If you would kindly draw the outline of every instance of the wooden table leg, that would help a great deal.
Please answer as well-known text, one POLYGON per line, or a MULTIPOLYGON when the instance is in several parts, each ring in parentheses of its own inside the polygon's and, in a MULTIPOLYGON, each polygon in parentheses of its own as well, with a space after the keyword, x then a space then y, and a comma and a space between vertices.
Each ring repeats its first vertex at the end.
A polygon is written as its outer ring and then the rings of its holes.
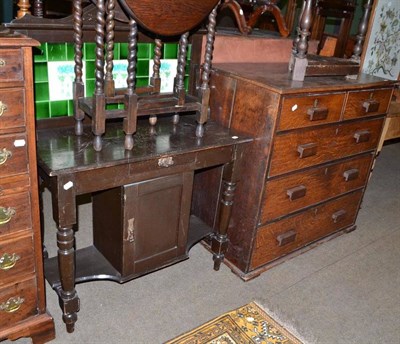
POLYGON ((60 306, 63 312, 63 320, 69 333, 73 332, 75 323, 77 320, 77 313, 79 310, 79 298, 75 289, 75 254, 74 243, 75 239, 73 226, 76 222, 76 199, 74 181, 73 176, 65 176, 61 177, 54 177, 51 187, 53 208, 53 217, 57 224, 58 230, 57 235, 58 257, 58 261, 61 285, 56 290, 58 294, 60 306))
POLYGON ((221 196, 219 210, 217 232, 212 236, 211 249, 213 253, 214 266, 214 270, 218 271, 222 262, 223 261, 228 244, 228 238, 227 233, 232 210, 234 196, 236 185, 240 175, 240 157, 242 153, 241 147, 236 147, 233 160, 223 167, 222 186, 221 196))

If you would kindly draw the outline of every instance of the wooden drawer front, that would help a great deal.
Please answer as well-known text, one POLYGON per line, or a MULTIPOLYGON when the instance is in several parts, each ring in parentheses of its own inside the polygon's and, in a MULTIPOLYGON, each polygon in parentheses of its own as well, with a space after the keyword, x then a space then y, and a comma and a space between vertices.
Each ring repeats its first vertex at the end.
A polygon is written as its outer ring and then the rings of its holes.
POLYGON ((30 273, 34 273, 34 259, 33 240, 30 232, 28 235, 20 236, 16 238, 8 240, 4 240, 0 242, 0 288, 5 285, 10 283, 30 273))
POLYGON ((269 173, 269 177, 292 171, 327 162, 332 160, 375 149, 379 140, 383 122, 383 118, 373 120, 336 125, 323 128, 293 132, 276 136, 272 153, 272 159, 269 173))
POLYGON ((10 175, 27 172, 28 171, 27 158, 27 142, 25 134, 19 134, 17 135, 4 135, 0 136, 0 177, 10 176, 10 175))
POLYGON ((23 57, 21 49, 0 49, 0 81, 23 81, 23 57))
POLYGON ((37 314, 37 300, 36 279, 27 280, 3 287, 0 291, 0 329, 5 328, 10 325, 14 325, 18 322, 37 314))
POLYGON ((22 127, 25 125, 24 92, 22 89, 12 89, 8 90, 0 90, 0 128, 2 129, 22 127))
POLYGON ((21 193, 13 194, 6 196, 0 196, 0 235, 15 231, 30 229, 32 228, 31 205, 29 192, 23 192, 21 193))
POLYGON ((364 186, 368 178, 373 156, 369 154, 358 158, 351 159, 341 163, 337 163, 328 165, 298 173, 285 177, 281 177, 267 182, 264 192, 264 199, 261 212, 260 223, 264 223, 284 215, 341 194, 364 186))
POLYGON ((253 269, 291 252, 340 229, 348 227, 354 223, 359 205, 362 195, 362 191, 358 191, 341 197, 337 199, 309 209, 301 213, 259 228, 257 235, 251 263, 251 268, 253 269))
POLYGON ((28 190, 30 185, 30 181, 29 176, 28 174, 21 174, 17 175, 7 177, 1 178, 0 179, 0 197, 28 190))
POLYGON ((344 115, 344 119, 357 118, 361 116, 371 116, 379 114, 384 114, 387 112, 389 104, 391 100, 392 93, 392 89, 382 89, 378 90, 372 90, 353 92, 349 92, 348 99, 346 103, 344 115))
POLYGON ((336 122, 340 120, 341 113, 345 97, 345 93, 313 95, 294 97, 284 97, 282 107, 278 128, 278 130, 284 130, 305 127, 322 124, 336 122))

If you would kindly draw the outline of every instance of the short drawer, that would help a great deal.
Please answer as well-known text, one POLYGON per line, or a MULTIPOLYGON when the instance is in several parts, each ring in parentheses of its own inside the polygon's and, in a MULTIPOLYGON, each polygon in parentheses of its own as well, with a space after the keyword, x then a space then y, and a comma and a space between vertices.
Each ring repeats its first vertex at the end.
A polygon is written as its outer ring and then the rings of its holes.
POLYGON ((25 134, 18 134, 16 135, 4 135, 0 136, 0 177, 4 177, 9 176, 14 174, 25 173, 28 171, 28 166, 27 162, 28 158, 27 153, 27 142, 25 134))
POLYGON ((362 191, 360 190, 328 202, 322 205, 311 208, 301 213, 259 228, 256 239, 251 262, 251 269, 254 269, 271 261, 285 255, 310 243, 354 224, 359 206, 362 196, 362 191))
POLYGON ((366 183, 368 178, 371 166, 373 155, 369 153, 366 155, 341 162, 327 165, 286 176, 277 178, 267 182, 264 191, 264 199, 262 205, 260 220, 261 224, 265 223, 274 219, 347 192, 363 187, 366 183))
POLYGON ((383 118, 368 120, 329 126, 322 128, 315 128, 276 135, 272 151, 272 158, 269 173, 270 177, 338 159, 375 149, 379 141, 383 123, 383 118))
POLYGON ((5 196, 0 196, 0 235, 17 231, 31 229, 32 227, 31 205, 30 198, 30 193, 27 191, 19 193, 12 194, 5 196))
POLYGON ((24 91, 21 89, 10 89, 8 90, 2 90, 0 93, 0 128, 3 129, 23 127, 25 126, 25 110, 24 103, 25 105, 24 95, 24 91))
POLYGON ((6 286, 0 289, 0 329, 5 328, 11 325, 14 325, 18 322, 24 320, 29 317, 38 314, 37 299, 37 291, 36 278, 17 282, 15 284, 6 286))
POLYGON ((0 81, 23 81, 23 59, 22 50, 18 49, 0 49, 0 81))
POLYGON ((345 97, 345 93, 324 94, 306 95, 295 97, 284 97, 278 126, 278 130, 285 130, 312 126, 322 124, 330 123, 339 121, 340 119, 345 97))
POLYGON ((0 243, 0 288, 5 285, 20 279, 29 274, 34 272, 34 258, 33 241, 31 233, 28 233, 22 236, 17 236, 7 240, 2 240, 0 243))
POLYGON ((392 89, 381 89, 377 90, 369 90, 353 92, 349 92, 348 98, 346 104, 344 114, 344 119, 358 118, 364 116, 371 116, 380 114, 384 114, 388 111, 388 107, 391 100, 392 93, 392 89))

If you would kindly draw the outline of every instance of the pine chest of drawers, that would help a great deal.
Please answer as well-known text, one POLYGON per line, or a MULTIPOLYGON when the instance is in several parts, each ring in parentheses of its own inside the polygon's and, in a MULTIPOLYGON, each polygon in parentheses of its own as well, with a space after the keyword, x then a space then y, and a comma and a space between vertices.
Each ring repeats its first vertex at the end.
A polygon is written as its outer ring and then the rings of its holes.
POLYGON ((14 340, 21 337, 31 337, 34 343, 44 343, 54 338, 54 320, 46 313, 40 227, 36 157, 32 70, 32 47, 39 43, 21 35, 2 32, 0 36, 0 340, 7 339, 14 340))
MULTIPOLYGON (((385 117, 391 98, 393 85, 389 81, 365 75, 356 78, 330 77, 307 78, 304 82, 294 82, 287 76, 287 64, 223 64, 215 66, 212 74, 211 117, 221 123, 244 134, 251 135, 256 139, 246 149, 241 177, 236 191, 229 233, 230 242, 226 257, 231 269, 244 279, 249 279, 292 256, 301 252, 324 240, 355 228, 355 221, 375 156, 385 117)), ((215 221, 215 211, 205 211, 206 206, 220 176, 210 171, 197 180, 198 187, 196 210, 206 222, 212 225, 215 221)))

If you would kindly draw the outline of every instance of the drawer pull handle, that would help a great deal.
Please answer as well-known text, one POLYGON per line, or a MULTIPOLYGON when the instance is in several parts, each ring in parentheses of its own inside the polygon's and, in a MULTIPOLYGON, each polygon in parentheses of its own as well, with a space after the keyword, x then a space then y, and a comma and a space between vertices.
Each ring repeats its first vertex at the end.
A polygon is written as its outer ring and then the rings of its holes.
POLYGON ((318 99, 316 99, 312 108, 310 108, 307 110, 307 114, 309 117, 310 121, 313 121, 324 120, 327 118, 328 114, 329 111, 327 107, 318 107, 318 99))
POLYGON ((5 302, 1 303, 0 306, 0 310, 8 313, 12 313, 17 311, 21 306, 25 300, 22 298, 18 296, 19 297, 12 297, 5 302))
POLYGON ((308 144, 303 144, 298 146, 297 149, 300 158, 305 158, 311 156, 316 155, 317 149, 317 144, 315 143, 306 143, 308 144))
POLYGON ((360 143, 369 141, 370 137, 371 134, 369 130, 361 130, 356 132, 355 132, 354 136, 353 136, 356 142, 356 143, 360 143))
POLYGON ((3 270, 8 270, 14 267, 19 259, 20 259, 20 255, 19 257, 16 253, 14 253, 11 255, 7 253, 4 253, 2 257, 0 259, 0 269, 3 270))
POLYGON ((290 230, 277 236, 276 239, 278 242, 278 246, 281 246, 279 247, 286 245, 295 241, 297 234, 297 232, 293 229, 290 230))
POLYGON ((12 152, 8 150, 5 148, 3 148, 0 152, 0 165, 4 164, 7 160, 9 158, 12 156, 12 152))
POLYGON ((7 224, 16 213, 15 209, 14 208, 10 208, 0 207, 0 225, 7 224))
POLYGON ((346 212, 344 209, 342 209, 332 214, 332 219, 334 223, 337 223, 341 221, 345 218, 346 212))
POLYGON ((304 185, 300 185, 298 186, 297 186, 287 190, 287 195, 291 201, 304 197, 306 194, 306 188, 304 185))
POLYGON ((1 101, 0 102, 0 118, 3 114, 5 110, 6 112, 7 108, 7 105, 5 104, 1 101))
POLYGON ((343 176, 345 181, 350 181, 358 178, 359 174, 359 170, 357 169, 351 169, 343 172, 343 176))
POLYGON ((376 100, 371 98, 372 99, 370 99, 363 101, 362 106, 364 109, 366 114, 376 112, 379 110, 380 102, 376 100))
POLYGON ((2 67, 6 66, 6 61, 5 60, 0 58, 0 67, 2 67))

